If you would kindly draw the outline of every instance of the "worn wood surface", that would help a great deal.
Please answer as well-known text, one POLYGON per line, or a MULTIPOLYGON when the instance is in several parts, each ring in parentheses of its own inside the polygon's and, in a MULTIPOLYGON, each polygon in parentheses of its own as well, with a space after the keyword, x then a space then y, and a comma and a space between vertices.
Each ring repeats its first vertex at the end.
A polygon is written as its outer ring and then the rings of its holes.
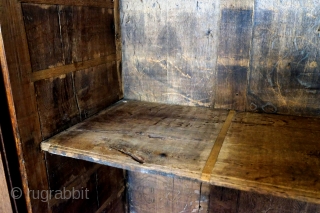
POLYGON ((215 80, 216 40, 219 16, 219 5, 220 1, 188 1, 182 2, 177 0, 155 1, 133 1, 125 0, 121 2, 121 19, 123 59, 123 64, 125 97, 129 99, 189 105, 208 106, 212 106, 214 94, 215 80))
POLYGON ((116 53, 115 42, 114 19, 114 13, 112 9, 92 7, 70 6, 53 5, 31 4, 22 4, 25 27, 27 35, 33 72, 75 63, 82 62, 108 56, 116 53))
POLYGON ((225 1, 221 1, 220 10, 220 30, 218 38, 218 46, 216 72, 215 102, 214 107, 219 108, 240 110, 244 111, 246 107, 247 73, 249 69, 249 58, 252 33, 253 7, 255 1, 249 0, 242 1, 232 0, 225 1))
POLYGON ((204 191, 201 182, 187 180, 171 177, 133 172, 128 172, 128 198, 129 212, 144 213, 165 213, 188 212, 208 212, 209 190, 204 191))
POLYGON ((99 163, 131 170, 161 173, 168 175, 175 175, 197 179, 201 178, 202 170, 210 153, 212 147, 224 121, 226 119, 228 112, 223 110, 215 110, 204 108, 160 104, 135 101, 122 101, 95 116, 44 142, 42 147, 51 153, 58 154, 70 157, 83 159, 99 163))
POLYGON ((279 213, 309 213, 313 212, 316 213, 320 212, 319 205, 304 202, 291 199, 284 198, 252 192, 241 191, 233 189, 223 188, 225 187, 210 186, 210 201, 209 199, 210 206, 209 213, 218 213, 223 212, 238 213, 254 213, 258 212, 279 213))
POLYGON ((294 114, 301 115, 312 115, 319 116, 319 84, 319 47, 320 41, 319 37, 320 29, 320 1, 282 1, 278 0, 266 1, 262 1, 255 1, 255 13, 253 34, 249 84, 247 109, 253 111, 260 111, 268 113, 294 114))
POLYGON ((107 8, 111 9, 114 8, 114 1, 112 0, 96 0, 92 1, 84 0, 17 0, 20 1, 22 3, 31 3, 40 4, 57 5, 61 5, 80 6, 85 6, 100 7, 107 8))
POLYGON ((121 7, 122 17, 121 21, 123 49, 123 63, 125 96, 130 99, 179 104, 211 106, 218 108, 265 112, 272 113, 314 116, 319 116, 319 47, 319 1, 282 1, 278 0, 266 1, 237 1, 233 0, 215 1, 203 1, 189 0, 183 3, 172 1, 143 1, 135 2, 124 0, 121 7))
POLYGON ((320 120, 313 118, 306 118, 290 116, 259 114, 249 113, 238 113, 235 117, 231 125, 212 173, 211 180, 212 184, 230 187, 242 190, 251 190, 259 192, 311 202, 320 203, 320 193, 319 170, 320 163, 319 152, 319 135, 320 120))
POLYGON ((29 52, 26 41, 26 35, 24 29, 22 11, 19 3, 6 0, 1 0, 0 3, 2 10, 0 15, 2 36, 3 36, 3 42, 1 42, 1 60, 2 72, 4 79, 8 101, 11 120, 19 162, 19 166, 27 208, 29 212, 48 212, 48 206, 46 202, 42 202, 38 199, 32 199, 28 193, 28 189, 35 189, 39 190, 48 189, 48 184, 46 176, 46 169, 42 154, 39 148, 40 142, 42 141, 39 120, 36 107, 36 99, 33 85, 29 81, 29 75, 32 73, 31 68, 29 52))

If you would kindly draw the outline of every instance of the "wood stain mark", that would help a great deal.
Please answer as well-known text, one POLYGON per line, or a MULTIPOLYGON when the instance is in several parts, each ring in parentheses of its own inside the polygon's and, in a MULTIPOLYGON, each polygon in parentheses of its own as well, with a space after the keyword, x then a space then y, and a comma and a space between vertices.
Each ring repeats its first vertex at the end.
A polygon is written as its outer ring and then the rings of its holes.
POLYGON ((212 170, 218 158, 218 156, 222 147, 225 137, 230 126, 233 118, 236 113, 236 111, 232 110, 230 110, 228 115, 221 129, 217 138, 216 139, 209 156, 205 165, 202 171, 202 173, 201 180, 205 181, 209 181, 210 179, 212 170))

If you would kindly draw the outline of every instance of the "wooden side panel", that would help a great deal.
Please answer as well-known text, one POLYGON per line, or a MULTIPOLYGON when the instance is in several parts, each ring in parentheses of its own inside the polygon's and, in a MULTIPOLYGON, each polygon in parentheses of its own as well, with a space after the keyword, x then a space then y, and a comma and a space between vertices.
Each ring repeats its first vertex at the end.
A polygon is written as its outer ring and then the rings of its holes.
POLYGON ((129 172, 128 179, 129 188, 128 190, 129 208, 129 212, 146 213, 151 213, 156 212, 161 213, 191 212, 207 212, 207 208, 208 196, 201 195, 201 183, 188 180, 183 180, 181 179, 156 175, 129 172))
POLYGON ((319 55, 320 10, 319 1, 282 1, 278 0, 266 1, 255 1, 255 13, 252 49, 250 80, 248 95, 248 109, 252 111, 261 111, 270 113, 294 114, 299 115, 319 115, 320 87, 319 75, 320 71, 319 66, 320 62, 319 55))
POLYGON ((26 36, 23 24, 23 18, 20 5, 16 1, 0 0, 3 9, 1 15, 1 26, 4 43, 4 49, 0 50, 5 52, 5 57, 1 56, 2 71, 6 74, 6 90, 10 108, 10 113, 19 161, 22 180, 28 211, 41 212, 48 212, 48 204, 38 199, 31 198, 28 193, 28 189, 35 190, 49 189, 46 176, 46 171, 43 157, 39 148, 41 137, 40 127, 36 104, 35 94, 33 85, 29 82, 29 76, 31 73, 31 67, 29 53, 26 41, 26 36))
POLYGON ((228 0, 221 3, 220 11, 221 15, 220 24, 220 32, 218 41, 219 43, 218 49, 217 72, 217 77, 216 75, 217 83, 215 89, 216 95, 215 104, 215 108, 220 108, 241 110, 245 110, 247 89, 247 74, 249 67, 249 57, 251 41, 252 31, 253 1, 249 0, 243 1, 228 0))
POLYGON ((123 47, 123 65, 125 88, 125 97, 138 100, 189 105, 211 106, 214 98, 216 51, 217 37, 219 14, 219 1, 200 1, 193 0, 184 2, 167 0, 168 1, 130 1, 126 0, 122 1, 121 12, 123 14, 121 23, 123 47))

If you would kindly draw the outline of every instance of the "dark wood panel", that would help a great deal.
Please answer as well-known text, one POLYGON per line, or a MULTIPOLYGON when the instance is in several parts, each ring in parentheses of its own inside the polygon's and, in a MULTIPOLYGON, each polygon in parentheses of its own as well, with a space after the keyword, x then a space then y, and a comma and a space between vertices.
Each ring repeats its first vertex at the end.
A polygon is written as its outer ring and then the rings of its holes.
POLYGON ((45 70, 51 68, 67 65, 78 62, 82 62, 94 59, 107 57, 109 55, 116 54, 114 20, 114 13, 112 9, 94 7, 72 6, 33 4, 22 4, 24 16, 24 21, 27 35, 32 67, 33 71, 45 70))
POLYGON ((114 21, 114 11, 111 9, 92 7, 70 6, 59 6, 59 12, 61 32, 61 38, 63 45, 64 56, 65 64, 72 64, 70 63, 85 61, 96 58, 103 57, 116 53, 114 21))
POLYGON ((38 110, 41 124, 42 133, 42 137, 45 139, 77 123, 81 120, 80 117, 77 99, 75 95, 74 84, 74 79, 73 74, 69 74, 58 78, 46 80, 43 80, 35 82, 36 95, 37 95, 38 110))
POLYGON ((121 81, 117 75, 117 70, 115 62, 109 64, 105 64, 95 67, 79 71, 75 73, 75 87, 81 118, 84 119, 91 116, 96 113, 122 98, 121 89, 118 83, 121 81))
POLYGON ((218 50, 217 69, 217 83, 215 89, 216 94, 215 105, 216 108, 232 109, 240 110, 244 111, 246 106, 247 84, 247 74, 249 67, 249 55, 251 42, 252 32, 253 1, 244 1, 238 4, 233 0, 229 0, 222 4, 220 10, 221 15, 220 22, 220 29, 218 50))
POLYGON ((208 196, 201 194, 201 183, 193 181, 170 177, 166 177, 157 175, 129 172, 128 179, 128 186, 129 212, 150 213, 156 212, 159 213, 192 212, 207 212, 207 208, 208 196))
POLYGON ((320 86, 319 69, 320 60, 319 59, 319 23, 320 7, 318 2, 310 1, 281 1, 277 0, 267 1, 255 1, 255 16, 253 34, 250 80, 248 95, 248 110, 272 113, 319 116, 319 102, 320 98, 319 93, 320 86))
POLYGON ((19 0, 17 1, 28 3, 46 4, 51 5, 49 4, 60 5, 68 5, 75 6, 73 5, 84 6, 88 6, 101 7, 110 8, 110 9, 114 8, 114 1, 112 0, 96 0, 92 1, 84 0, 19 0))
POLYGON ((30 58, 33 72, 45 69, 63 65, 64 61, 60 28, 59 17, 58 13, 60 8, 56 5, 23 4, 22 5, 23 15, 28 44, 30 53, 30 58))
POLYGON ((1 0, 1 6, 6 9, 1 12, 1 23, 4 45, 1 45, 1 60, 2 70, 5 75, 5 82, 11 118, 19 162, 24 194, 26 195, 26 204, 29 212, 48 212, 48 207, 47 203, 40 200, 31 198, 28 193, 28 189, 37 190, 48 189, 48 184, 46 176, 46 170, 42 155, 39 146, 41 139, 40 125, 36 107, 35 93, 33 85, 29 81, 29 76, 32 72, 29 53, 26 41, 27 40, 23 24, 23 18, 20 5, 16 2, 5 0, 1 0))
POLYGON ((147 101, 169 103, 186 105, 211 106, 214 98, 217 33, 219 16, 219 5, 220 1, 195 1, 182 2, 178 0, 156 1, 141 1, 139 2, 127 0, 121 2, 122 7, 121 11, 123 15, 121 25, 122 30, 124 86, 125 94, 125 98, 147 101))

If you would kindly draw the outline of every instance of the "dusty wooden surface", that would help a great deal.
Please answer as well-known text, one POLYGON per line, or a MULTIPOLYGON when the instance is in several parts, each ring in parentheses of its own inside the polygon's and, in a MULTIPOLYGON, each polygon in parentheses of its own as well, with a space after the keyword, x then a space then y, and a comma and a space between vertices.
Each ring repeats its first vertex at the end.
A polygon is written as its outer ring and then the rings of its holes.
POLYGON ((125 97, 130 99, 179 104, 210 106, 218 108, 265 112, 270 113, 319 116, 319 47, 319 1, 282 1, 278 0, 266 1, 238 1, 232 0, 204 1, 188 0, 182 4, 178 1, 133 1, 123 0, 121 8, 121 21, 123 49, 123 62, 125 97))
POLYGON ((247 191, 251 190, 263 193, 310 202, 320 203, 319 164, 319 134, 320 120, 313 118, 240 112, 235 115, 227 133, 221 136, 223 142, 220 150, 212 151, 216 156, 210 172, 205 169, 211 158, 210 151, 215 150, 214 145, 217 141, 218 135, 225 131, 222 127, 227 115, 227 111, 215 110, 204 108, 161 104, 133 101, 121 101, 98 115, 81 123, 58 135, 53 137, 42 143, 42 149, 51 153, 81 159, 134 171, 187 178, 210 183, 214 185, 224 186, 247 191))
POLYGON ((135 101, 120 101, 120 102, 95 116, 44 142, 42 146, 47 151, 54 154, 58 154, 70 157, 83 159, 99 163, 131 170, 140 171, 145 171, 170 175, 176 175, 196 179, 200 179, 204 165, 205 165, 222 125, 229 111, 204 108, 160 104, 135 101))
POLYGON ((290 116, 259 114, 249 113, 238 113, 235 117, 231 125, 220 152, 218 159, 212 172, 211 183, 216 185, 227 186, 233 188, 244 190, 251 190, 311 202, 320 203, 320 194, 319 169, 320 163, 319 152, 319 135, 320 120, 313 118, 306 118, 290 116))

